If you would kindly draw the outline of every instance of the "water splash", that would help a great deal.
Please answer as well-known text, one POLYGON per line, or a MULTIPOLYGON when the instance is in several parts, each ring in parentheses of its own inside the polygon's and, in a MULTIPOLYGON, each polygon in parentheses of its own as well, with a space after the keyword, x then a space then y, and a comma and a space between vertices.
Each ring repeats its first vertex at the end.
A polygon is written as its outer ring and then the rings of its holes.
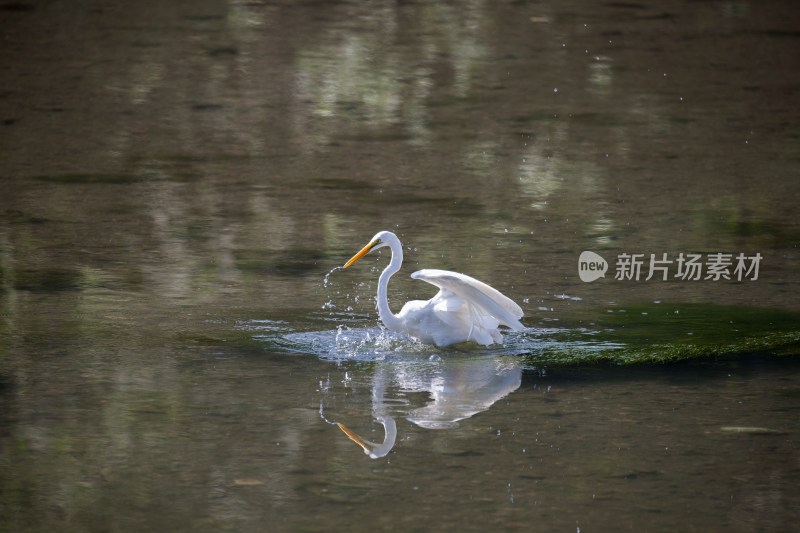
POLYGON ((424 360, 435 354, 439 349, 418 342, 406 336, 389 331, 379 326, 367 327, 359 326, 366 321, 355 319, 352 315, 341 314, 329 319, 338 322, 335 327, 318 331, 293 331, 284 323, 254 321, 239 325, 240 329, 253 332, 253 339, 263 343, 266 348, 292 353, 315 355, 322 359, 336 361, 352 360, 357 361, 379 361, 410 356, 424 360))
MULTIPOLYGON (((341 291, 337 289, 333 290, 333 285, 331 279, 331 275, 335 272, 344 268, 340 266, 334 267, 324 275, 322 282, 323 288, 328 292, 328 298, 326 302, 322 304, 321 309, 330 311, 337 309, 338 305, 335 301, 335 297, 341 296, 341 291), (333 291, 336 296, 330 296, 333 291)), ((351 311, 352 307, 347 305, 346 311, 351 311)))
POLYGON ((340 266, 337 266, 333 268, 323 277, 323 286, 324 288, 328 288, 330 284, 330 277, 335 271, 344 269, 340 266))
POLYGON ((257 324, 250 324, 246 329, 255 332, 254 339, 264 343, 266 348, 292 353, 313 355, 325 360, 336 361, 397 361, 436 362, 450 355, 475 357, 488 356, 521 356, 535 358, 555 353, 568 354, 569 358, 578 361, 595 356, 599 353, 624 347, 619 344, 598 339, 595 331, 582 328, 577 329, 559 328, 529 328, 520 332, 506 332, 503 344, 481 346, 469 343, 443 348, 427 345, 401 334, 389 331, 380 326, 363 326, 369 320, 359 319, 347 314, 341 314, 329 319, 338 322, 335 327, 314 331, 293 331, 289 328, 277 331, 273 322, 261 331, 257 324))

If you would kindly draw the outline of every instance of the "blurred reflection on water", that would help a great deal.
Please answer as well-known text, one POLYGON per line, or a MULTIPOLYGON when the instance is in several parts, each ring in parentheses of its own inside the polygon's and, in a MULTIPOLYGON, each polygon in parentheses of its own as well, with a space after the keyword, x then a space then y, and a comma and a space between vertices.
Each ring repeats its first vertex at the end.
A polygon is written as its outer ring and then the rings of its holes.
MULTIPOLYGON (((796 417, 800 379, 792 360, 701 363, 634 369, 588 366, 570 370, 541 364, 537 349, 571 348, 552 332, 595 336, 587 344, 604 349, 632 337, 669 361, 673 344, 686 351, 702 337, 720 346, 737 340, 736 352, 797 354, 790 341, 797 298, 799 106, 797 12, 789 3, 736 1, 667 4, 491 1, 441 2, 147 1, 136 4, 55 1, 2 3, 0 129, 0 521, 8 530, 237 530, 338 528, 398 530, 440 523, 466 531, 497 524, 513 529, 782 530, 799 520, 796 417), (325 346, 374 327, 374 284, 385 257, 353 276, 330 271, 380 228, 396 231, 406 245, 406 273, 428 266, 463 271, 493 284, 522 304, 531 330, 490 354, 470 353, 463 361, 393 343, 393 356, 337 358, 325 346), (579 280, 575 262, 584 249, 610 258, 622 253, 761 253, 764 259, 757 282, 579 280), (339 430, 320 419, 320 401, 324 416, 380 443, 380 420, 394 420, 397 441, 385 457, 371 462, 339 430)), ((409 279, 396 279, 390 288, 390 303, 431 296, 409 279)))
MULTIPOLYGON (((419 427, 430 429, 449 429, 457 426, 458 422, 490 408, 493 404, 518 388, 521 382, 522 366, 519 361, 508 357, 471 357, 458 354, 445 360, 440 357, 426 361, 417 358, 404 361, 390 361, 379 365, 373 373, 371 386, 372 417, 384 427, 384 439, 379 443, 367 442, 344 427, 345 432, 373 459, 384 457, 390 453, 396 443, 397 429, 394 418, 400 415, 419 427), (408 397, 415 393, 425 393, 430 399, 422 406, 414 406, 408 397), (389 394, 388 389, 392 384, 400 390, 396 398, 389 394)), ((330 409, 325 409, 326 400, 335 394, 330 377, 321 386, 323 394, 320 410, 322 418, 332 422, 330 409)), ((352 380, 348 371, 340 381, 346 386, 352 386, 352 380)))

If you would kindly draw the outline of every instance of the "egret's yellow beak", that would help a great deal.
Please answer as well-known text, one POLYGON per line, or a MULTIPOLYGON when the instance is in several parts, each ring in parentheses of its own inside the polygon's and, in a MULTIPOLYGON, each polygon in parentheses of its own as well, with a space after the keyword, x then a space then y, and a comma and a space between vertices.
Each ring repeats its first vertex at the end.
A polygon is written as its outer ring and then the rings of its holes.
POLYGON ((337 425, 345 434, 349 439, 357 444, 365 450, 368 454, 370 450, 368 444, 359 436, 353 432, 342 423, 337 423, 337 425))
POLYGON ((376 240, 371 242, 365 246, 357 253, 350 259, 344 264, 343 268, 347 268, 359 260, 364 256, 370 252, 376 245, 380 243, 380 240, 376 240))

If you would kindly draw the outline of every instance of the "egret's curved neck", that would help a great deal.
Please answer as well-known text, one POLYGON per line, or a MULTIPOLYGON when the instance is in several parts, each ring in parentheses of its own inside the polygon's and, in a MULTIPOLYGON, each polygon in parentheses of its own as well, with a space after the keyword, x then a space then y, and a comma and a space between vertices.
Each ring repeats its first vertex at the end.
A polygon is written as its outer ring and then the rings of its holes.
POLYGON ((399 332, 403 331, 403 325, 401 320, 395 315, 391 311, 388 304, 388 291, 387 291, 389 279, 401 268, 403 260, 403 255, 402 246, 399 240, 393 239, 388 242, 392 254, 389 265, 383 271, 380 276, 378 281, 377 298, 377 306, 380 318, 388 329, 399 332))

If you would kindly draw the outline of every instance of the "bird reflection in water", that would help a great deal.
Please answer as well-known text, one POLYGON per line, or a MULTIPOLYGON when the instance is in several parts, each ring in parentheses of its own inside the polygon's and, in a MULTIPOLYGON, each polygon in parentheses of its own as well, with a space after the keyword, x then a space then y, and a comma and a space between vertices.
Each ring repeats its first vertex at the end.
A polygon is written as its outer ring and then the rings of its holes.
POLYGON ((345 435, 363 449, 368 456, 374 459, 384 457, 394 448, 397 438, 397 426, 395 418, 403 418, 420 427, 428 429, 445 429, 457 426, 458 422, 487 410, 496 402, 516 390, 521 384, 522 368, 514 358, 506 356, 491 356, 465 357, 461 354, 455 354, 451 357, 442 357, 435 361, 411 362, 382 362, 375 370, 368 383, 371 388, 370 400, 373 419, 384 427, 384 440, 380 443, 369 441, 341 422, 334 421, 326 413, 326 396, 331 393, 330 386, 322 388, 323 396, 320 406, 320 416, 327 422, 338 426, 345 435), (419 392, 428 393, 428 401, 422 406, 411 405, 405 396, 419 392))

